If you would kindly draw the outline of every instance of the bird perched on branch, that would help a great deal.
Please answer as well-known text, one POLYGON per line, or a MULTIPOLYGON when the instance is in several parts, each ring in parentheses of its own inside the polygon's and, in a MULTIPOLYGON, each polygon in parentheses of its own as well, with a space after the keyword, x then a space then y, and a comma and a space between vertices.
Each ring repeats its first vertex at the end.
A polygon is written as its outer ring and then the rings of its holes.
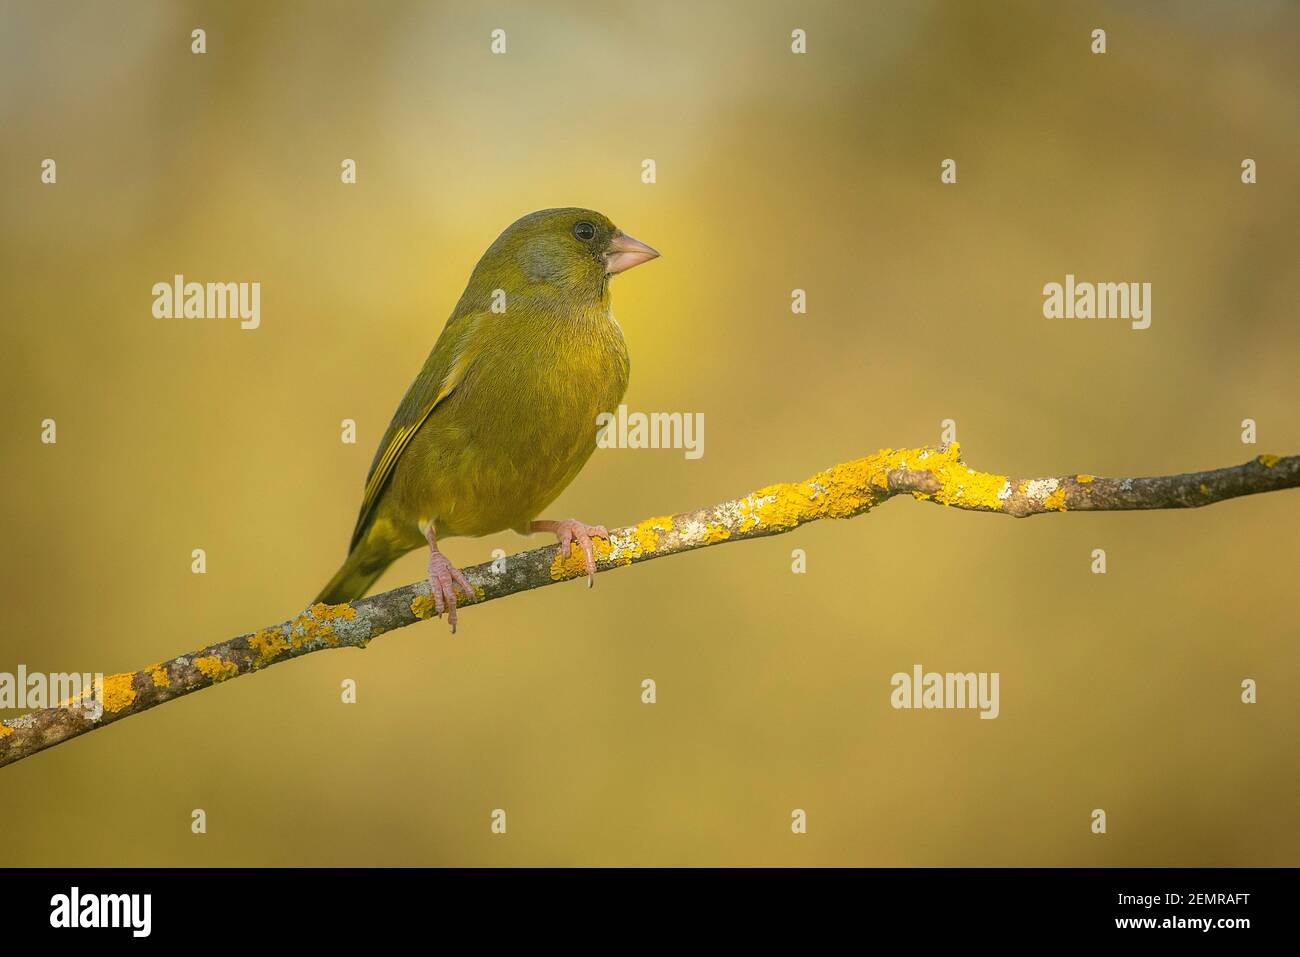
POLYGON ((457 621, 457 588, 470 598, 474 590, 464 575, 438 549, 438 540, 453 536, 479 536, 510 528, 522 534, 552 532, 564 554, 577 547, 585 554, 589 587, 595 569, 591 537, 608 537, 605 527, 572 520, 539 520, 538 516, 574 478, 596 448, 598 414, 615 411, 627 388, 629 365, 625 342, 610 308, 609 278, 659 255, 655 250, 625 234, 603 215, 588 209, 564 208, 533 212, 508 227, 485 252, 418 376, 407 391, 380 444, 370 470, 347 558, 316 600, 333 604, 361 598, 394 559, 427 544, 429 582, 437 613, 446 612, 454 634, 457 621))

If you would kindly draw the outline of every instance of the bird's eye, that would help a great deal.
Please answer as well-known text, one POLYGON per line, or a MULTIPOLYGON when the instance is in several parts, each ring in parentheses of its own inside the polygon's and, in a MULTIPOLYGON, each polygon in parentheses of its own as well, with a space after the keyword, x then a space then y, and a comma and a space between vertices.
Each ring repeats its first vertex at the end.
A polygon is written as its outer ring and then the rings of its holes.
POLYGON ((589 241, 595 237, 596 233, 596 228, 592 223, 585 221, 581 221, 574 226, 573 231, 576 238, 583 241, 589 241))

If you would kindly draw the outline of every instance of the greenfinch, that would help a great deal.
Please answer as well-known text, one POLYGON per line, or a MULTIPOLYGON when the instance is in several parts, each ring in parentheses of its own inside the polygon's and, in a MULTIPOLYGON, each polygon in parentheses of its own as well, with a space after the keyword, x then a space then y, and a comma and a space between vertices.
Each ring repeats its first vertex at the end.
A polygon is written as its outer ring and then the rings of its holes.
POLYGON ((591 537, 608 537, 606 528, 573 520, 542 520, 537 517, 577 475, 596 447, 598 415, 615 411, 628 386, 629 360, 623 335, 610 309, 610 277, 659 256, 655 250, 625 234, 601 213, 578 207, 531 212, 505 229, 483 255, 430 354, 399 405, 372 462, 346 560, 316 600, 340 604, 363 596, 387 567, 402 554, 427 545, 429 585, 437 613, 446 613, 454 634, 457 621, 457 589, 472 598, 469 580, 438 549, 438 541, 453 536, 480 536, 506 529, 556 534, 563 554, 579 548, 585 556, 589 587, 595 569, 591 537))

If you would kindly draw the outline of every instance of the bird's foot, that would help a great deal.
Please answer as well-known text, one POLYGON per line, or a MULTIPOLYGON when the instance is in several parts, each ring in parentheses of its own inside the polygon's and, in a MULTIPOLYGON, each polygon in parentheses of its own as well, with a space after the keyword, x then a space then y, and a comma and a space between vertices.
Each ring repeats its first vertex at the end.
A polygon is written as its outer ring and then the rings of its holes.
POLYGON ((609 539, 609 534, 604 525, 588 525, 573 519, 556 521, 533 521, 529 529, 534 532, 552 532, 558 538, 560 554, 563 558, 570 554, 573 545, 577 545, 584 554, 588 587, 592 587, 595 570, 595 561, 591 537, 609 539))
POLYGON ((447 559, 444 555, 431 545, 428 563, 428 577, 431 595, 435 605, 436 612, 440 617, 445 611, 453 635, 455 634, 458 620, 456 588, 461 587, 467 599, 473 598, 475 594, 473 587, 464 574, 447 559))

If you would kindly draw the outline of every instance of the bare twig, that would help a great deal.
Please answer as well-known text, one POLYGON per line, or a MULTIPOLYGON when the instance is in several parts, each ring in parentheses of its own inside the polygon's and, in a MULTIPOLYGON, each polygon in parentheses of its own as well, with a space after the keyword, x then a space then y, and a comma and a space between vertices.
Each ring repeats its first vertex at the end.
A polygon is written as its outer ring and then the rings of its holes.
MULTIPOLYGON (((654 518, 612 532, 609 541, 596 540, 598 572, 717 544, 782 534, 811 521, 854 517, 899 494, 958 508, 1024 517, 1049 512, 1188 508, 1242 496, 1300 486, 1300 456, 1280 457, 1263 455, 1243 465, 1199 473, 1141 478, 1104 478, 1081 474, 1035 479, 1018 479, 971 469, 962 462, 957 444, 940 448, 889 450, 829 468, 802 482, 769 486, 741 498, 682 514, 654 518)), ((107 676, 101 696, 84 698, 73 705, 45 709, 0 722, 0 767, 82 734, 215 684, 303 655, 330 648, 363 647, 377 636, 432 616, 428 584, 421 581, 347 604, 313 606, 290 620, 137 671, 107 676)), ((477 595, 463 604, 474 604, 586 575, 581 556, 560 556, 554 544, 464 570, 477 595)))

